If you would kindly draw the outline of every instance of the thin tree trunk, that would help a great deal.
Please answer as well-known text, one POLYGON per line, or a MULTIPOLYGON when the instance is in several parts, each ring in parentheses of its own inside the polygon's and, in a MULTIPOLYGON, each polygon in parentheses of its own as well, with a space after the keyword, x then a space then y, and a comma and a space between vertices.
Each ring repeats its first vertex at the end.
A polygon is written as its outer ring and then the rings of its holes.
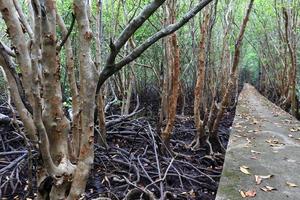
MULTIPOLYGON (((68 38, 66 41, 65 45, 66 57, 66 62, 68 78, 69 83, 71 92, 72 100, 72 125, 71 129, 72 133, 72 144, 70 148, 71 152, 72 160, 76 160, 79 155, 80 140, 79 127, 80 122, 79 107, 79 98, 78 89, 76 83, 75 73, 74 68, 74 61, 73 52, 70 39, 68 38)), ((68 31, 61 16, 57 14, 57 22, 61 29, 63 37, 67 37, 68 31)))
MULTIPOLYGON (((176 33, 175 33, 170 36, 169 41, 169 48, 167 48, 167 51, 169 51, 168 55, 170 56, 167 61, 168 63, 169 71, 170 83, 170 95, 168 101, 168 107, 167 120, 166 125, 161 135, 163 141, 165 145, 162 150, 165 151, 165 147, 171 151, 170 146, 170 141, 173 128, 176 116, 177 102, 179 94, 179 86, 180 64, 180 54, 177 40, 177 36, 176 33)), ((176 1, 170 1, 168 5, 167 6, 167 11, 169 15, 170 24, 175 22, 176 14, 176 1)))
POLYGON ((296 87, 296 70, 297 66, 296 49, 296 44, 294 40, 294 34, 295 34, 291 24, 292 22, 292 18, 291 9, 287 10, 285 7, 283 10, 285 22, 286 40, 287 43, 290 56, 291 67, 290 68, 289 73, 288 98, 287 96, 288 101, 284 102, 287 104, 291 103, 291 111, 292 115, 297 116, 296 87))
POLYGON ((231 70, 231 72, 228 84, 227 83, 226 91, 222 100, 221 105, 216 118, 213 125, 212 131, 210 134, 210 140, 213 146, 213 148, 220 152, 224 152, 224 148, 222 145, 218 136, 218 130, 220 122, 223 116, 226 109, 228 108, 230 101, 231 94, 237 78, 237 74, 240 56, 240 49, 242 45, 242 41, 249 17, 253 4, 254 0, 250 0, 247 11, 242 23, 239 35, 236 42, 235 47, 234 58, 231 70))
POLYGON ((83 1, 79 0, 74 0, 74 10, 78 24, 79 30, 80 56, 80 67, 79 65, 80 74, 81 88, 79 94, 82 100, 81 107, 82 110, 81 115, 81 141, 80 152, 70 191, 67 199, 71 200, 79 198, 82 193, 84 193, 89 173, 93 163, 94 157, 94 113, 95 105, 96 83, 98 76, 97 70, 91 58, 91 45, 92 33, 90 28, 88 12, 89 8, 87 4, 83 1))
MULTIPOLYGON (((103 147, 107 147, 107 135, 105 123, 105 110, 104 112, 105 103, 104 98, 105 94, 104 89, 101 89, 96 99, 97 99, 97 105, 99 125, 99 134, 97 137, 97 143, 103 147)), ((102 44, 101 46, 102 30, 102 4, 102 0, 99 0, 97 3, 96 27, 96 33, 95 37, 96 45, 96 57, 95 62, 98 69, 98 71, 102 70, 101 64, 101 50, 102 44)))
POLYGON ((172 78, 172 89, 169 104, 167 123, 165 128, 162 133, 162 139, 164 142, 167 148, 170 149, 170 140, 174 123, 176 115, 177 101, 178 97, 179 83, 180 63, 180 57, 179 48, 177 42, 177 37, 175 33, 172 36, 172 44, 174 51, 174 60, 172 78))
POLYGON ((201 37, 199 47, 198 68, 196 85, 194 91, 194 118, 196 129, 196 134, 194 139, 190 145, 193 149, 197 148, 204 143, 201 142, 205 136, 205 130, 203 125, 203 121, 201 119, 201 104, 203 104, 203 94, 205 81, 206 63, 205 64, 206 58, 206 42, 208 30, 209 20, 210 16, 208 12, 208 10, 206 10, 203 21, 201 27, 201 37))

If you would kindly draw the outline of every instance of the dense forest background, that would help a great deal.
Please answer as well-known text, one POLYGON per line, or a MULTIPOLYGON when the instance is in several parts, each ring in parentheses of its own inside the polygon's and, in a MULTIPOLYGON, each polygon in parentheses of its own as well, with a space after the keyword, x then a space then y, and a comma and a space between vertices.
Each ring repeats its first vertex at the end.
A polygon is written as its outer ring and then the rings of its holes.
POLYGON ((1 1, 0 40, 1 59, 0 88, 1 113, 13 120, 15 135, 3 136, 8 142, 21 135, 23 139, 15 146, 8 147, 3 143, 2 150, 28 151, 22 159, 27 167, 17 164, 18 157, 5 157, 10 161, 15 160, 15 164, 1 170, 1 177, 10 173, 11 181, 1 179, 1 191, 7 194, 25 184, 17 176, 18 172, 10 170, 33 168, 29 177, 31 181, 29 196, 36 192, 41 199, 76 199, 85 191, 95 185, 95 191, 113 199, 111 191, 120 198, 135 199, 129 196, 145 194, 149 198, 170 196, 184 192, 188 195, 208 194, 214 197, 223 161, 230 126, 232 122, 239 92, 245 82, 251 83, 264 95, 288 112, 299 118, 299 54, 300 22, 299 18, 300 0, 211 0, 195 1, 169 0, 165 1, 153 0, 110 0, 88 1, 71 0, 45 1, 14 0, 10 2, 1 1), (166 177, 169 171, 175 176, 192 168, 193 174, 180 179, 180 186, 170 186, 166 177), (108 177, 108 168, 115 168, 114 162, 124 167, 129 172, 108 177), (102 172, 99 180, 91 179, 91 173, 102 172), (201 191, 189 193, 195 183, 201 191), (171 167, 179 158, 180 170, 171 167), (148 149, 143 147, 144 142, 154 148, 148 153, 148 149), (100 181, 109 183, 104 189, 99 187, 100 181), (118 182, 126 185, 113 190, 118 182), (203 165, 213 169, 201 172, 203 165), (177 133, 184 129, 186 134, 177 133), (224 132, 222 123, 227 125, 224 132), (183 181, 188 182, 185 189, 183 181), (212 186, 204 184, 211 181, 212 186), (152 164, 157 166, 148 169, 152 164))
MULTIPOLYGON (((292 29, 293 34, 292 43, 297 43, 297 39, 299 34, 298 18, 297 20, 299 2, 295 1, 288 2, 276 0, 272 2, 260 0, 256 0, 255 6, 252 16, 245 34, 245 40, 242 51, 240 69, 240 75, 246 80, 258 86, 261 82, 266 82, 274 87, 278 84, 277 79, 274 73, 278 76, 284 68, 288 55, 283 58, 284 48, 288 48, 286 43, 284 15, 282 9, 292 7, 294 18, 289 25, 292 29), (268 71, 271 74, 267 77, 268 71)), ((228 46, 229 55, 232 57, 234 51, 235 37, 239 31, 239 23, 243 19, 244 9, 248 2, 243 0, 233 2, 229 1, 219 2, 216 8, 211 5, 210 12, 213 18, 213 26, 211 30, 210 42, 208 70, 214 71, 215 76, 227 65, 221 64, 224 45, 228 46)), ((101 35, 99 36, 101 41, 101 65, 105 62, 106 56, 110 50, 109 48, 110 40, 117 37, 129 21, 146 5, 151 1, 103 1, 101 15, 101 35)), ((200 25, 204 14, 199 14, 194 18, 185 26, 180 29, 177 34, 181 53, 181 79, 185 88, 193 88, 196 82, 197 56, 199 46, 198 44, 201 36, 200 31, 200 25)), ((138 75, 134 76, 135 88, 138 92, 154 86, 158 89, 161 67, 163 60, 164 49, 162 47, 162 41, 158 42, 138 58, 134 72, 138 75)), ((122 54, 126 54, 125 50, 132 48, 131 45, 138 45, 162 27, 167 16, 162 8, 147 20, 142 27, 137 30, 132 39, 132 44, 129 44, 122 54)), ((57 1, 57 6, 58 12, 62 15, 67 27, 70 27, 72 20, 72 1, 57 1)), ((192 0, 188 2, 178 1, 176 5, 176 18, 180 19, 185 13, 198 2, 192 0)), ((62 84, 68 85, 67 79, 66 60, 64 51, 61 51, 61 74, 62 84)), ((93 19, 91 20, 93 32, 97 28, 95 19, 98 11, 98 1, 91 1, 93 19)), ((75 24, 70 37, 75 53, 78 48, 77 36, 78 32, 75 24)), ((64 87, 64 102, 70 103, 70 96, 69 87, 64 87)), ((6 31, 1 31, 2 42, 8 42, 6 31)), ((125 68, 121 72, 130 78, 131 69, 125 68)), ((19 2, 28 11, 27 5, 29 1, 19 2)), ((6 30, 4 21, 1 21, 1 30, 6 30)), ((93 47, 94 58, 96 55, 96 45, 94 42, 93 47)), ((262 85, 262 90, 273 89, 262 85)), ((62 38, 62 33, 58 29, 58 35, 62 38)), ((75 66, 78 61, 75 56, 75 66)), ((5 85, 2 77, 2 87, 5 85)), ((2 94, 6 92, 3 88, 2 94)))

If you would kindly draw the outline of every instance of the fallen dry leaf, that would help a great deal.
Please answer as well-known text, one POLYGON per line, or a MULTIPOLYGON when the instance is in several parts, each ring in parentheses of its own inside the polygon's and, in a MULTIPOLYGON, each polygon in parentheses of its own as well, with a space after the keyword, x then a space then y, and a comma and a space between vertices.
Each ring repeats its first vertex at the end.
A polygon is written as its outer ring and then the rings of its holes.
POLYGON ((250 190, 246 192, 245 193, 246 197, 255 197, 256 195, 256 191, 254 190, 250 190))
POLYGON ((261 176, 255 175, 255 181, 258 186, 262 181, 262 180, 261 176))
POLYGON ((266 186, 259 188, 265 192, 271 192, 269 191, 278 190, 276 188, 270 186, 266 186))
POLYGON ((240 171, 244 173, 245 174, 250 175, 251 174, 248 169, 250 168, 246 166, 240 166, 240 171))
POLYGON ((279 140, 274 138, 275 139, 269 139, 264 142, 269 143, 270 146, 273 147, 279 147, 286 144, 283 144, 285 143, 279 142, 279 140))
POLYGON ((239 190, 240 194, 243 198, 250 197, 255 197, 256 195, 256 191, 254 190, 249 190, 245 192, 246 191, 240 190, 240 192, 239 190))
POLYGON ((247 197, 244 191, 240 190, 240 195, 244 198, 246 198, 247 197))
POLYGON ((239 124, 237 124, 233 127, 237 128, 241 128, 243 127, 239 124))
POLYGON ((233 135, 234 137, 241 138, 243 136, 237 135, 233 135))
POLYGON ((265 179, 269 179, 273 177, 273 175, 268 175, 264 176, 260 175, 255 175, 255 180, 257 185, 261 184, 262 180, 265 179))
POLYGON ((269 139, 265 141, 268 143, 271 144, 279 144, 279 140, 277 139, 269 139))
POLYGON ((298 185, 294 183, 290 182, 286 182, 286 184, 290 187, 298 187, 298 185))
POLYGON ((261 178, 265 179, 269 179, 273 177, 275 175, 267 175, 265 176, 261 176, 261 178))
POLYGON ((251 150, 251 153, 260 154, 262 153, 254 150, 251 150))
POLYGON ((297 132, 299 130, 296 128, 291 128, 290 131, 293 132, 297 132))

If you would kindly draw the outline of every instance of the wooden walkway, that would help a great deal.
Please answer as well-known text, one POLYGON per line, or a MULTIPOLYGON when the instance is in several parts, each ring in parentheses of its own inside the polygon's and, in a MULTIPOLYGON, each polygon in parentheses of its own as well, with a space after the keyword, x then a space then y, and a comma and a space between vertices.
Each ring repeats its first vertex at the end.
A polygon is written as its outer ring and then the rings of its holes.
POLYGON ((216 199, 219 200, 237 200, 247 198, 261 200, 300 200, 300 123, 296 119, 273 104, 257 92, 255 88, 246 83, 240 95, 235 118, 226 155, 224 167, 216 199))

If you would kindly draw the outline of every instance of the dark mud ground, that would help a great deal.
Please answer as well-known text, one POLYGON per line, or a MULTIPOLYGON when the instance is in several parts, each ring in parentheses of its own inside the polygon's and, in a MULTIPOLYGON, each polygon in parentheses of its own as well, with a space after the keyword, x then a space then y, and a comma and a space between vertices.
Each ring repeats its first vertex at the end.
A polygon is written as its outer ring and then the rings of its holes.
MULTIPOLYGON (((163 191, 167 198, 165 199, 202 200, 213 200, 215 197, 221 173, 224 160, 224 155, 217 155, 213 157, 208 155, 208 147, 203 147, 196 151, 192 151, 185 146, 192 141, 194 134, 194 126, 192 117, 177 117, 174 131, 171 142, 172 149, 176 152, 187 156, 178 156, 174 158, 170 154, 164 155, 156 154, 154 150, 155 145, 160 146, 161 142, 156 133, 155 126, 155 120, 150 117, 139 117, 156 109, 148 105, 145 112, 136 116, 135 119, 127 120, 117 125, 108 128, 108 137, 109 149, 105 149, 95 146, 95 164, 89 178, 85 196, 83 199, 94 199, 101 195, 113 199, 123 199, 127 192, 134 188, 139 188, 153 192, 156 196, 160 196, 160 186, 163 185, 163 191)), ((0 199, 26 199, 27 195, 31 196, 36 193, 35 180, 35 173, 36 167, 41 161, 37 152, 33 150, 33 160, 29 159, 27 146, 25 146, 24 139, 12 125, 4 124, 0 124, 0 199), (28 168, 30 160, 33 164, 32 172, 28 168), (30 195, 30 183, 32 183, 33 191, 30 195), (12 154, 4 154, 12 151, 17 152, 12 154), (28 178, 32 174, 32 179, 28 178)), ((230 130, 235 114, 235 107, 232 107, 225 115, 219 127, 219 132, 222 142, 226 147, 229 136, 230 130)), ((0 113, 11 115, 10 111, 4 106, 0 108, 0 113)))

